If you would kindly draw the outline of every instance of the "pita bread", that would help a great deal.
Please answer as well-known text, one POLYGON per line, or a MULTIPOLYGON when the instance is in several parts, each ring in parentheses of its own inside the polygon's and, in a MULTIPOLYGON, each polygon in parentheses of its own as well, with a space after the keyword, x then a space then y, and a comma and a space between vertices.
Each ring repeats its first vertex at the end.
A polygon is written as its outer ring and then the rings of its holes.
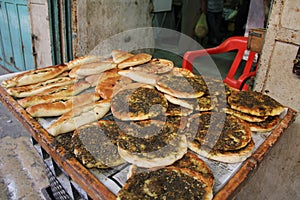
POLYGON ((118 72, 119 75, 130 78, 131 79, 134 81, 143 83, 152 85, 156 85, 156 80, 158 77, 157 75, 153 73, 147 72, 136 70, 122 70, 118 72))
POLYGON ((117 67, 120 69, 124 69, 130 67, 132 67, 138 65, 143 64, 150 61, 152 57, 152 55, 144 53, 141 53, 137 54, 119 63, 117 67))
POLYGON ((206 180, 210 187, 213 187, 214 183, 214 176, 212 171, 211 170, 202 159, 199 158, 196 154, 189 151, 188 151, 182 158, 171 165, 172 166, 182 168, 186 168, 190 169, 195 172, 200 173, 206 180))
POLYGON ((105 71, 115 68, 116 68, 117 65, 111 60, 103 60, 103 61, 91 63, 84 64, 76 67, 71 70, 69 74, 70 77, 77 78, 85 77, 91 75, 98 74, 105 71))
POLYGON ((174 63, 170 60, 158 58, 153 58, 147 63, 137 66, 133 67, 132 70, 141 71, 145 72, 146 73, 162 74, 170 72, 174 67, 174 63))
POLYGON ((245 161, 247 158, 251 156, 254 150, 255 144, 253 140, 251 140, 248 145, 243 148, 238 150, 239 151, 223 151, 217 150, 211 151, 202 149, 195 145, 189 145, 189 148, 193 151, 197 153, 197 154, 207 158, 213 160, 226 163, 237 163, 245 161))
POLYGON ((266 120, 267 116, 257 116, 245 113, 229 108, 225 108, 225 112, 228 114, 234 115, 235 116, 239 118, 248 122, 262 122, 266 120))
POLYGON ((271 131, 279 124, 280 120, 280 116, 268 116, 265 121, 259 122, 249 122, 250 130, 254 132, 267 132, 271 131))
POLYGON ((101 74, 98 79, 96 84, 95 91, 104 99, 110 99, 114 93, 118 91, 120 88, 124 87, 132 82, 132 80, 128 78, 124 77, 121 77, 118 73, 119 69, 111 69, 113 70, 109 70, 102 73, 101 74))
POLYGON ((111 54, 112 54, 112 58, 114 63, 118 64, 124 61, 129 58, 134 56, 135 55, 128 52, 120 50, 113 50, 111 54))
POLYGON ((66 64, 68 68, 69 69, 73 69, 75 67, 83 65, 89 63, 98 62, 104 59, 100 56, 90 55, 85 55, 74 59, 70 61, 66 64))

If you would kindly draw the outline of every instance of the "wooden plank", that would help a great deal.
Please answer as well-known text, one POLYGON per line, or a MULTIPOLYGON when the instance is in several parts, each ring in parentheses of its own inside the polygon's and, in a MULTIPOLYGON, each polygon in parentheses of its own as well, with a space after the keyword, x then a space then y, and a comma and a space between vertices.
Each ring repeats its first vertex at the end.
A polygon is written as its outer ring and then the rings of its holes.
MULTIPOLYGON (((3 67, 4 63, 4 59, 3 46, 2 37, 1 32, 1 28, 0 30, 0 65, 2 65, 3 67)), ((0 15, 1 17, 1 13, 0 15)))
POLYGON ((36 68, 35 67, 33 53, 32 43, 32 39, 30 30, 31 30, 30 26, 30 22, 28 8, 26 5, 17 5, 18 14, 20 23, 20 28, 22 47, 22 52, 24 60, 25 66, 24 65, 24 70, 28 70, 36 68))
POLYGON ((3 63, 2 61, 3 66, 4 66, 10 69, 12 66, 13 68, 13 64, 10 59, 11 58, 13 58, 13 54, 12 50, 11 39, 9 32, 8 18, 6 10, 6 3, 1 1, 0 18, 0 24, 1 38, 3 46, 3 63))
POLYGON ((18 18, 19 13, 17 9, 17 4, 7 3, 6 7, 8 15, 8 21, 9 31, 11 35, 11 44, 13 48, 14 67, 19 71, 21 71, 25 70, 25 66, 24 57, 22 51, 23 47, 22 46, 22 42, 20 32, 20 28, 19 30, 20 25, 19 16, 18 18))

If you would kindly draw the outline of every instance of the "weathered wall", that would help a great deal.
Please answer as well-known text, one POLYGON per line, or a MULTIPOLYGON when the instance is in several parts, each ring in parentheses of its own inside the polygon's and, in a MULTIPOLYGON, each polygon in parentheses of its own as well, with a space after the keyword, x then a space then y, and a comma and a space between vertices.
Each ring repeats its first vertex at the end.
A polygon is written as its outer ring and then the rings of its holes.
POLYGON ((51 50, 49 25, 48 12, 47 0, 30 0, 29 2, 29 6, 31 22, 31 29, 35 39, 33 40, 33 44, 36 54, 36 67, 39 68, 52 65, 51 50))
MULTIPOLYGON (((74 57, 76 57, 87 54, 95 48, 101 42, 119 33, 137 28, 146 27, 150 27, 152 24, 152 16, 151 14, 152 4, 150 0, 76 0, 76 17, 75 22, 72 24, 78 26, 72 29, 75 31, 74 48, 74 57)), ((126 44, 133 44, 134 38, 129 35, 123 39, 126 44)), ((143 40, 143 42, 152 42, 150 34, 148 38, 138 38, 138 40, 143 40)))

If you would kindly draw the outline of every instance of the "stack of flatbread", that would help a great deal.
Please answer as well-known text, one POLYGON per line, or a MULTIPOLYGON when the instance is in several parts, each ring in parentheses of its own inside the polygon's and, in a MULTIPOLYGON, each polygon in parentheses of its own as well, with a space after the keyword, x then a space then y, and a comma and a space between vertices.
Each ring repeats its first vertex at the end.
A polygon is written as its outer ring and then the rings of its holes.
POLYGON ((251 131, 256 132, 266 132, 270 131, 279 123, 280 119, 280 115, 284 110, 284 106, 269 96, 255 91, 235 91, 229 96, 228 100, 229 108, 226 109, 226 112, 230 114, 238 117, 242 119, 247 122, 250 127, 251 131))

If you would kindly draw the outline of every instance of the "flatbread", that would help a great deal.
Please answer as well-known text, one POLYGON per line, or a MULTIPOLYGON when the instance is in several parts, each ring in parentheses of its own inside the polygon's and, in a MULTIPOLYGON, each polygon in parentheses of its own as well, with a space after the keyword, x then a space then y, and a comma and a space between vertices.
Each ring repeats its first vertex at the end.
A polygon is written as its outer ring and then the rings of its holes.
POLYGON ((95 91, 104 99, 110 99, 115 92, 116 92, 123 87, 124 87, 129 84, 132 83, 132 80, 128 78, 124 77, 121 77, 118 73, 119 69, 111 69, 113 70, 109 70, 102 73, 101 74, 98 79, 96 84, 95 91))
POLYGON ((117 145, 118 137, 120 133, 118 126, 114 121, 104 120, 99 120, 99 121, 81 126, 75 130, 72 137, 72 141, 74 148, 74 154, 78 160, 79 159, 82 164, 88 168, 98 168, 103 169, 111 167, 115 167, 126 162, 119 156, 118 151, 117 145))
POLYGON ((177 160, 183 157, 183 156, 187 151, 187 145, 186 136, 183 134, 179 134, 180 132, 179 128, 176 125, 164 122, 154 121, 149 121, 140 122, 136 125, 131 124, 125 127, 120 126, 124 134, 120 135, 118 142, 118 151, 121 157, 128 162, 136 165, 139 167, 149 168, 156 167, 160 167, 172 164, 177 160))
POLYGON ((138 65, 143 64, 150 61, 152 59, 152 55, 144 53, 140 53, 138 54, 133 55, 135 56, 130 57, 123 61, 119 63, 117 67, 120 69, 124 69, 130 67, 132 67, 138 65))
MULTIPOLYGON (((215 186, 214 185, 214 177, 213 173, 209 167, 207 165, 199 156, 194 153, 190 151, 188 151, 183 157, 171 165, 170 165, 166 167, 186 168, 192 170, 193 172, 198 173, 204 178, 206 183, 211 187, 215 186)), ((153 169, 143 168, 138 167, 135 165, 131 165, 127 176, 129 178, 135 174, 138 173, 144 172, 150 170, 154 170, 158 168, 153 169)))
POLYGON ((110 101, 108 100, 101 100, 94 103, 88 104, 81 106, 77 107, 66 113, 61 116, 48 127, 47 130, 52 136, 57 136, 61 134, 73 131, 77 128, 85 124, 97 121, 98 120, 105 116, 106 113, 109 112, 110 106, 110 101))
POLYGON ((85 55, 74 59, 70 61, 66 64, 69 69, 73 69, 75 67, 83 65, 89 63, 98 62, 104 59, 100 56, 90 55, 85 55))
POLYGON ((193 110, 188 108, 182 107, 179 105, 174 104, 169 102, 168 105, 168 106, 167 110, 165 114, 168 116, 186 116, 190 115, 193 111, 193 110))
MULTIPOLYGON (((236 117, 231 115, 227 115, 224 113, 214 113, 207 112, 203 113, 197 113, 191 116, 188 120, 187 130, 188 138, 188 147, 192 150, 200 155, 210 158, 212 158, 211 154, 218 154, 223 155, 221 156, 213 156, 213 158, 218 159, 218 158, 226 155, 232 157, 227 159, 228 161, 233 162, 238 162, 245 158, 245 154, 250 156, 252 150, 247 153, 248 148, 246 148, 252 139, 252 133, 248 124, 236 117), (243 154, 239 154, 241 148, 244 150, 243 154), (239 155, 242 155, 241 159, 237 159, 239 155), (230 152, 230 154, 226 154, 226 152, 230 152)), ((225 160, 223 157, 223 163, 225 160)))
POLYGON ((192 152, 188 151, 182 158, 171 165, 172 166, 182 168, 186 168, 190 169, 195 172, 199 173, 206 179, 206 183, 208 183, 210 187, 213 187, 214 183, 214 176, 212 171, 211 170, 203 160, 199 158, 199 156, 192 152))
POLYGON ((118 64, 135 55, 133 54, 125 51, 119 50, 113 50, 111 54, 112 54, 112 58, 114 63, 118 64))
POLYGON ((15 97, 20 98, 36 95, 43 92, 48 89, 53 87, 66 85, 75 83, 77 80, 73 78, 67 77, 59 77, 57 78, 51 79, 46 81, 33 84, 24 86, 9 88, 7 90, 8 94, 15 97))
POLYGON ((208 111, 212 110, 215 106, 214 102, 212 101, 210 96, 203 96, 196 98, 185 99, 181 98, 177 98, 167 94, 163 95, 166 97, 168 101, 176 105, 178 105, 188 109, 200 111, 208 111))
POLYGON ((162 74, 170 72, 174 67, 174 63, 171 60, 158 58, 153 58, 147 63, 137 66, 136 66, 131 69, 137 71, 142 71, 146 73, 162 74))
POLYGON ((207 87, 204 80, 201 76, 188 76, 181 74, 176 75, 172 75, 168 74, 169 75, 164 75, 159 77, 156 82, 156 88, 160 91, 162 92, 178 98, 195 98, 203 96, 206 93, 207 87))
POLYGON ((156 85, 156 80, 158 77, 159 76, 153 73, 144 71, 134 70, 128 69, 130 70, 122 70, 117 73, 121 75, 122 76, 127 77, 133 80, 134 81, 148 84, 152 85, 156 85))
POLYGON ((235 116, 248 122, 261 122, 265 121, 268 116, 257 116, 245 113, 229 108, 225 108, 225 112, 228 114, 234 115, 235 116))
POLYGON ((94 93, 84 93, 82 94, 77 96, 65 97, 58 98, 51 102, 34 105, 27 108, 26 109, 27 112, 33 117, 54 117, 62 115, 70 111, 76 107, 91 103, 92 103, 99 100, 100 96, 94 93))
POLYGON ((152 118, 166 112, 168 105, 167 101, 163 94, 159 92, 154 89, 146 87, 137 87, 139 88, 123 89, 113 95, 111 105, 112 103, 111 110, 112 114, 118 119, 123 120, 143 120, 152 118))
POLYGON ((59 99, 66 97, 74 96, 87 89, 91 86, 90 85, 89 83, 85 81, 80 81, 73 84, 72 84, 61 86, 52 87, 46 90, 45 90, 37 95, 26 97, 18 100, 18 103, 24 108, 28 108, 26 107, 32 106, 43 103, 47 103, 56 101, 59 99))
POLYGON ((279 124, 280 120, 280 116, 268 116, 264 121, 260 122, 249 122, 250 130, 254 132, 267 132, 271 131, 279 124))
POLYGON ((117 195, 117 200, 147 199, 200 199, 207 200, 212 199, 213 196, 212 189, 203 177, 198 173, 196 173, 189 169, 186 168, 170 167, 153 170, 146 171, 134 174, 133 176, 128 179, 117 195))
POLYGON ((255 91, 240 91, 238 92, 236 91, 231 93, 231 94, 228 98, 228 102, 232 109, 233 109, 246 113, 257 116, 271 116, 280 115, 284 110, 284 106, 277 101, 271 97, 265 94, 255 91))
POLYGON ((48 67, 31 70, 24 72, 2 82, 2 86, 5 88, 15 87, 33 84, 45 81, 51 79, 52 79, 58 76, 67 70, 68 70, 67 66, 63 64, 58 64, 60 65, 50 66, 48 67))
POLYGON ((209 159, 221 162, 228 163, 237 163, 245 161, 245 160, 251 156, 254 150, 255 144, 253 140, 251 140, 248 145, 243 148, 236 151, 222 151, 218 150, 210 151, 204 150, 195 146, 189 146, 190 149, 200 155, 209 159))
POLYGON ((116 64, 111 60, 102 60, 104 61, 95 62, 91 63, 83 64, 74 68, 70 71, 69 76, 75 78, 80 78, 96 74, 98 74, 105 71, 116 68, 117 64, 116 64))

